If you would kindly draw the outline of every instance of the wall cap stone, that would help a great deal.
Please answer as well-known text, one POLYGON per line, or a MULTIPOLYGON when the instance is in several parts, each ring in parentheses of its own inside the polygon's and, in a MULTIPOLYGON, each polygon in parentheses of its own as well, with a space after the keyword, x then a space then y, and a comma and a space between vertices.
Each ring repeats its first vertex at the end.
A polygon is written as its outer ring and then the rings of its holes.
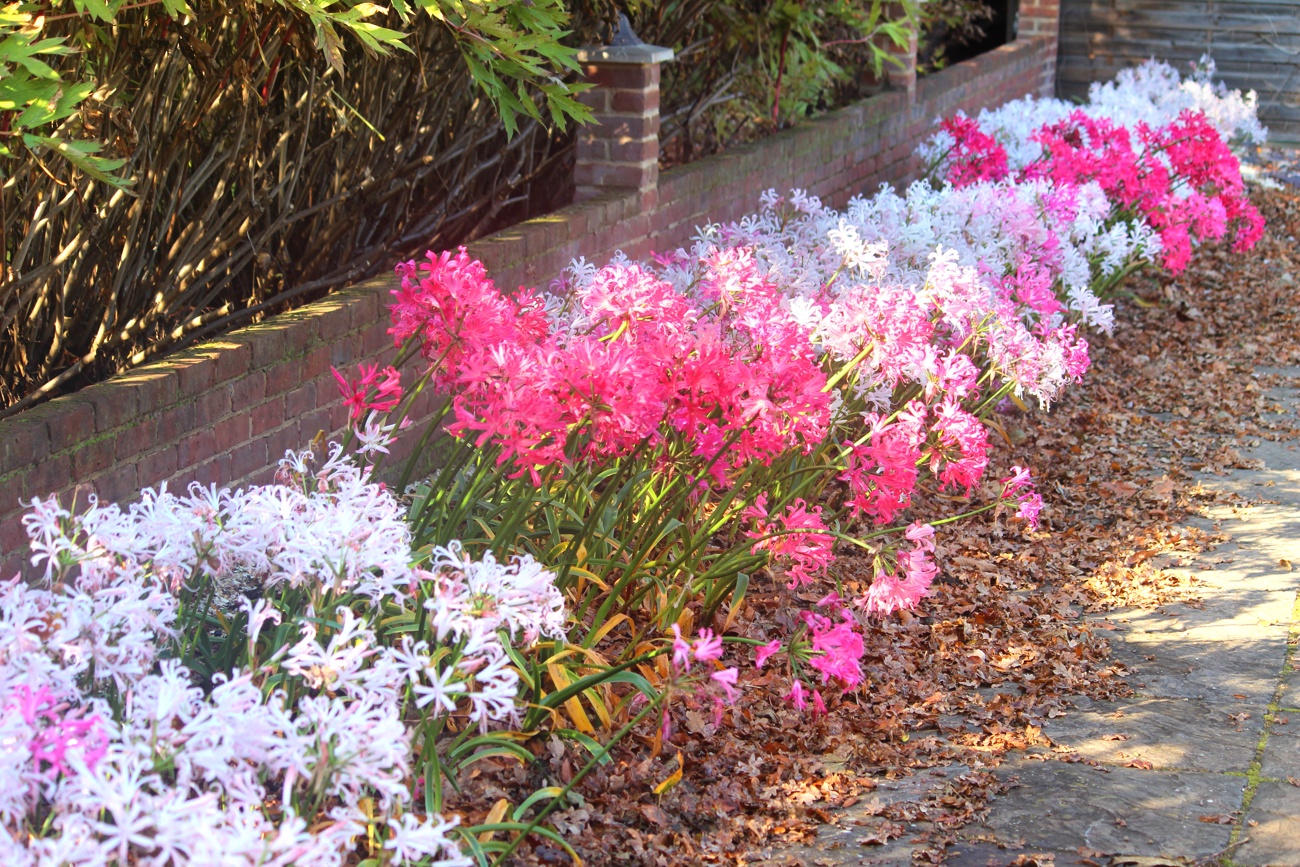
POLYGON ((589 46, 578 49, 576 58, 579 63, 598 63, 644 65, 669 62, 676 56, 671 48, 646 44, 638 45, 598 46, 589 46))

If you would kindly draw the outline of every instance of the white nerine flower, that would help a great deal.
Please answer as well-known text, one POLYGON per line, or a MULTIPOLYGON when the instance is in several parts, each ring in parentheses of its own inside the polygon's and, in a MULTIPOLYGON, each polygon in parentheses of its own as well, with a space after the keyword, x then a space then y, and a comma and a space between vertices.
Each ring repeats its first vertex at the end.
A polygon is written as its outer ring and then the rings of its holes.
POLYGON ((411 812, 411 737, 404 720, 408 686, 415 706, 443 714, 461 711, 481 725, 514 716, 519 683, 498 633, 561 635, 566 614, 551 574, 527 557, 506 565, 473 561, 456 544, 435 554, 434 572, 412 570, 410 540, 398 503, 334 447, 318 470, 310 453, 290 455, 280 469, 281 484, 234 490, 192 487, 185 497, 151 490, 127 510, 93 501, 75 517, 52 500, 37 501, 27 523, 40 562, 58 582, 35 588, 16 578, 0 584, 0 822, 0 864, 11 865, 189 864, 342 867, 372 818, 361 799, 372 798, 395 864, 469 865, 449 833, 455 823, 411 812), (179 659, 167 657, 177 616, 177 593, 228 580, 234 570, 251 575, 259 598, 237 597, 225 611, 245 613, 250 654, 286 613, 274 605, 275 587, 285 584, 324 601, 343 591, 374 605, 338 605, 320 618, 309 608, 292 614, 298 622, 289 644, 261 654, 258 669, 215 674, 206 693, 179 659), (431 618, 458 637, 460 654, 405 636, 393 646, 380 641, 376 612, 410 605, 409 596, 431 579, 448 592, 431 600, 431 618), (85 722, 90 728, 68 743, 59 768, 37 763, 30 745, 48 723, 44 713, 85 722), (320 797, 326 806, 317 816, 297 816, 292 805, 320 797), (84 691, 110 684, 121 699, 119 708, 84 691), (263 688, 270 672, 297 681, 297 687, 263 688), (278 819, 268 820, 264 804, 279 799, 278 819))

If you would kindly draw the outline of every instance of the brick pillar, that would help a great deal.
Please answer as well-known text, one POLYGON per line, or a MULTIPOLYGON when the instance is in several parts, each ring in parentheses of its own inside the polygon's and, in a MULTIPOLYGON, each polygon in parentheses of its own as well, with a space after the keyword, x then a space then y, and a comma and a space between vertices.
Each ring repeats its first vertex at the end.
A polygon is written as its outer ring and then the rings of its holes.
POLYGON ((1046 48, 1046 55, 1038 90, 1038 96, 1055 96, 1056 65, 1060 26, 1060 0, 1020 0, 1017 14, 1017 38, 1048 37, 1049 43, 1046 48))
POLYGON ((1049 36, 1054 39, 1058 36, 1060 12, 1060 0, 1021 0, 1018 12, 1017 36, 1049 36))
POLYGON ((659 94, 660 64, 673 58, 673 50, 640 42, 623 20, 611 46, 580 48, 577 57, 592 88, 578 96, 591 110, 596 121, 578 129, 575 172, 576 198, 582 200, 615 191, 640 191, 644 197, 652 196, 657 187, 659 147, 659 94))
POLYGON ((887 83, 891 90, 905 91, 909 105, 915 102, 917 79, 917 64, 918 42, 917 33, 913 31, 906 46, 899 46, 890 41, 887 48, 888 52, 903 63, 901 67, 887 63, 885 69, 887 83))
MULTIPOLYGON (((915 102, 917 78, 917 61, 918 41, 916 32, 912 32, 907 43, 902 46, 895 44, 893 40, 883 35, 877 35, 874 39, 874 44, 901 65, 886 60, 882 68, 882 81, 872 75, 871 80, 878 86, 883 85, 890 90, 906 92, 908 105, 915 102)), ((901 20, 904 16, 904 10, 900 5, 891 4, 885 7, 884 16, 885 20, 901 20)))

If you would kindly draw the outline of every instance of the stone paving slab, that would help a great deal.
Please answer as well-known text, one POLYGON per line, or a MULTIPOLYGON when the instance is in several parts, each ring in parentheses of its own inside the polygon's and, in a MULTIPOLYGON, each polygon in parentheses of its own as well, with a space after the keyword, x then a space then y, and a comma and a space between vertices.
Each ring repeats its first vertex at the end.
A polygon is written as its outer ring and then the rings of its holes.
POLYGON ((1259 784, 1248 813, 1249 819, 1259 823, 1255 827, 1245 826, 1243 836, 1247 840, 1230 855, 1234 863, 1243 867, 1295 867, 1300 864, 1300 804, 1300 789, 1287 783, 1264 782, 1259 784))
MULTIPOLYGON (((1292 711, 1300 715, 1300 673, 1291 671, 1283 680, 1277 704, 1280 709, 1292 711)), ((1295 725, 1300 726, 1300 718, 1296 719, 1295 725)))
POLYGON ((1230 842, 1232 826, 1202 821, 1201 817, 1227 815, 1240 804, 1245 778, 1185 771, 1164 771, 1020 760, 1007 763, 998 772, 999 777, 1019 780, 1020 786, 997 798, 990 816, 980 829, 1005 840, 1019 840, 1024 851, 1043 849, 1072 853, 1081 847, 1098 853, 1153 856, 1175 854, 1202 858, 1222 851, 1230 842))
POLYGON ((1042 731, 1059 749, 1067 749, 1091 760, 1122 766, 1130 762, 1150 762, 1156 769, 1189 770, 1218 773, 1242 770, 1254 759, 1263 721, 1262 715, 1233 720, 1228 712, 1243 713, 1240 701, 1230 706, 1217 706, 1200 699, 1156 698, 1138 701, 1089 703, 1089 708, 1044 722, 1042 731))
MULTIPOLYGON (((1272 725, 1262 756, 1260 774, 1262 778, 1286 782, 1288 778, 1300 781, 1300 717, 1293 719, 1287 726, 1272 725)), ((1296 815, 1296 822, 1300 825, 1300 811, 1296 815)), ((1300 865, 1300 858, 1295 862, 1300 865)))
POLYGON ((1127 679, 1142 697, 1201 699, 1225 704, 1236 701, 1236 696, 1243 695, 1257 706, 1268 703, 1276 691, 1281 658, 1278 646, 1285 646, 1286 630, 1277 628, 1269 636, 1261 627, 1252 633, 1251 638, 1230 647, 1219 641, 1190 641, 1178 634, 1163 636, 1124 634, 1112 637, 1112 658, 1123 663, 1135 672, 1127 679))

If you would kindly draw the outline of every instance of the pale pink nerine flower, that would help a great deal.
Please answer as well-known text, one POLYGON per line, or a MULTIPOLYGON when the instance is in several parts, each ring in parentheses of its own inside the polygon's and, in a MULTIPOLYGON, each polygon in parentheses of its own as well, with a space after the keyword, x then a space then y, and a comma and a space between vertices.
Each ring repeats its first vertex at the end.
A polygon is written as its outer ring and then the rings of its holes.
POLYGON ((866 594, 859 602, 866 613, 886 615, 896 610, 914 608, 921 598, 929 594, 930 587, 939 570, 932 559, 935 548, 932 526, 915 521, 906 531, 906 538, 914 543, 914 547, 907 551, 900 551, 897 556, 899 570, 902 574, 883 572, 877 574, 866 594))
POLYGON ((674 636, 673 643, 673 665, 680 672, 686 672, 691 666, 691 644, 682 637, 680 628, 676 622, 670 626, 674 636))
POLYGON ((1002 499, 1010 498, 1023 488, 1028 488, 1032 490, 1033 481, 1030 469, 1013 464, 1011 468, 1011 475, 1000 480, 1003 486, 1002 499))
POLYGON ((735 667, 714 671, 710 676, 711 682, 723 690, 723 696, 713 695, 714 713, 714 723, 716 727, 721 725, 725 705, 733 705, 739 696, 736 686, 738 671, 735 667))
POLYGON ((724 692, 726 704, 734 704, 739 694, 736 687, 738 671, 734 666, 711 673, 710 678, 712 682, 720 686, 724 692))
POLYGON ((705 628, 699 630, 697 639, 693 643, 683 638, 678 624, 674 623, 670 627, 673 634, 673 664, 679 673, 687 673, 695 661, 708 662, 719 660, 723 654, 723 641, 721 637, 714 634, 712 630, 705 628))
POLYGON ((1043 506, 1042 497, 1036 493, 1023 494, 1019 499, 1019 506, 1016 517, 1023 519, 1034 529, 1039 529, 1039 514, 1043 506))
MULTIPOLYGON (((193 488, 188 498, 150 492, 127 511, 95 502, 76 517, 49 500, 28 523, 59 582, 45 589, 15 579, 0 584, 0 681, 12 687, 0 700, 2 739, 21 748, 0 752, 0 776, 28 784, 0 791, 0 816, 13 827, 49 818, 50 833, 22 835, 20 845, 37 860, 65 861, 78 846, 130 863, 151 857, 185 864, 200 846, 216 847, 235 861, 333 864, 345 855, 369 823, 405 814, 383 838, 396 855, 448 867, 469 867, 440 816, 419 820, 404 808, 410 799, 410 740, 400 711, 408 685, 422 706, 425 692, 436 692, 437 712, 447 713, 468 702, 470 719, 505 718, 517 708, 517 680, 497 630, 540 633, 564 622, 563 599, 554 595, 553 577, 525 557, 511 564, 467 562, 456 547, 432 552, 432 572, 413 573, 408 531, 391 496, 335 450, 314 472, 306 455, 291 455, 281 475, 291 484, 226 491, 193 488), (361 603, 332 612, 331 638, 318 640, 308 619, 296 645, 271 649, 270 662, 322 691, 287 704, 284 692, 263 693, 249 670, 218 677, 208 693, 195 687, 178 659, 158 658, 171 639, 177 601, 166 587, 240 564, 251 566, 257 576, 318 588, 339 583, 361 603), (465 642, 460 669, 472 673, 474 685, 450 680, 458 669, 423 643, 380 644, 373 620, 381 609, 407 605, 414 582, 455 574, 435 597, 433 618, 465 642), (262 808, 269 799, 286 799, 308 784, 330 800, 320 816, 267 819, 262 808), (112 679, 125 699, 120 720, 105 723, 107 705, 84 694, 85 686, 112 679), (372 798, 380 813, 360 809, 361 798, 372 798), (40 785, 36 814, 27 785, 40 785), (64 571, 65 554, 78 568, 64 571)), ((282 616, 264 598, 244 602, 252 642, 282 616)))
POLYGON ((1035 530, 1039 525, 1038 517, 1043 505, 1042 497, 1035 492, 1030 471, 1026 468, 1013 465, 1011 476, 1001 480, 1003 485, 1002 499, 1007 500, 1015 499, 1018 503, 1017 517, 1026 521, 1035 530))
POLYGON ((723 651, 723 642, 721 636, 715 636, 712 630, 706 628, 698 630, 698 637, 692 649, 694 658, 699 661, 715 661, 721 658, 723 651))

